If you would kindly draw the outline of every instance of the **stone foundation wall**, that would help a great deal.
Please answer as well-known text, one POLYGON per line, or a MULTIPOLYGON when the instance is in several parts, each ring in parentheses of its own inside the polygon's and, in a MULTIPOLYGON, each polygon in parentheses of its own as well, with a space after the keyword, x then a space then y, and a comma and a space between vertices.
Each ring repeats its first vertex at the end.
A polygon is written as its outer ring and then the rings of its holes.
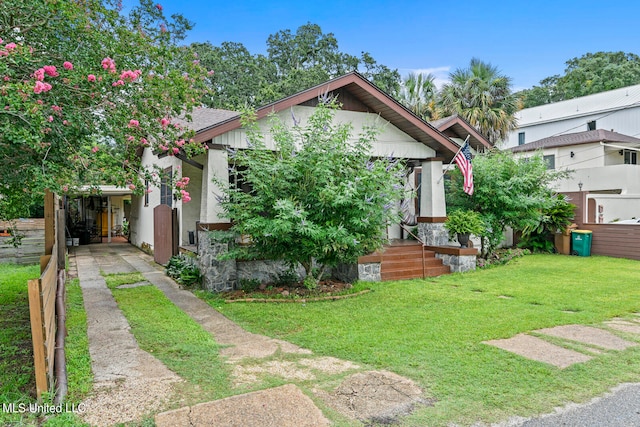
MULTIPOLYGON (((267 283, 275 281, 280 276, 289 270, 289 266, 283 261, 264 260, 242 261, 237 260, 236 263, 238 280, 244 279, 251 280, 251 279, 258 280, 262 283, 267 283)), ((299 266, 296 270, 299 280, 304 279, 305 275, 304 267, 299 266)))
POLYGON ((471 271, 476 269, 476 255, 455 255, 439 253, 436 253, 436 257, 442 260, 444 265, 446 265, 450 267, 452 273, 455 272, 462 272, 471 271))
POLYGON ((433 223, 419 222, 418 225, 418 237, 423 241, 425 245, 430 246, 440 246, 447 245, 449 241, 449 236, 448 232, 444 227, 444 223, 433 223))
POLYGON ((359 280, 373 282, 377 282, 381 281, 381 263, 366 263, 362 264, 358 264, 358 276, 359 280))
POLYGON ((218 260, 218 256, 228 251, 229 247, 229 243, 218 242, 211 239, 208 231, 198 231, 198 261, 200 270, 203 277, 203 284, 205 289, 210 291, 219 292, 233 290, 237 285, 237 265, 236 260, 218 260))

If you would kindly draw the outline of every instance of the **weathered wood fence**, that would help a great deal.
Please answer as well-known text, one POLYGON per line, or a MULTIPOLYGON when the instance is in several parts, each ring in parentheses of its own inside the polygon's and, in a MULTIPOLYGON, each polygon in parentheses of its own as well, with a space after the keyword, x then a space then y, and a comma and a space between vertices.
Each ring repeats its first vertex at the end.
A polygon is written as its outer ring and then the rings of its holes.
POLYGON ((64 285, 64 274, 59 275, 59 270, 64 271, 65 263, 65 243, 64 234, 65 212, 59 205, 59 200, 50 192, 45 197, 45 234, 44 239, 45 255, 40 258, 41 276, 28 282, 28 292, 33 346, 37 397, 40 399, 42 393, 50 390, 54 383, 54 364, 56 344, 56 294, 60 280, 64 285))
POLYGON ((44 218, 35 218, 31 219, 21 219, 11 222, 0 221, 0 263, 7 263, 25 265, 39 262, 40 257, 45 253, 44 246, 45 226, 45 222, 44 218), (14 237, 8 232, 13 228, 22 236, 21 243, 16 247, 8 242, 14 237))

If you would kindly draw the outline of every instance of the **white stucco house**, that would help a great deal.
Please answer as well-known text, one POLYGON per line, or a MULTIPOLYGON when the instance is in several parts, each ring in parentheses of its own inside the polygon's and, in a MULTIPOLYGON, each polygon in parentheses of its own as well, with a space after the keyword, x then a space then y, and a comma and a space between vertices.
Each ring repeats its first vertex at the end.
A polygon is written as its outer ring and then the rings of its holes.
MULTIPOLYGON (((363 127, 375 124, 383 129, 373 145, 372 156, 391 156, 405 160, 408 168, 408 184, 417 190, 416 202, 409 204, 421 234, 431 245, 446 245, 448 238, 442 224, 446 218, 443 179, 443 164, 450 162, 463 140, 468 136, 471 147, 477 151, 490 147, 490 143, 461 118, 453 117, 445 123, 439 123, 439 129, 419 118, 357 73, 351 73, 258 109, 256 115, 267 146, 273 146, 269 132, 268 115, 275 114, 287 125, 293 126, 295 120, 304 124, 321 97, 332 96, 342 105, 334 120, 352 123, 354 139, 363 127)), ((144 166, 156 165, 175 176, 191 178, 188 188, 192 200, 187 203, 173 198, 169 187, 149 188, 150 192, 144 196, 133 196, 130 223, 130 242, 137 246, 151 248, 156 254, 162 246, 167 246, 166 235, 173 236, 170 244, 174 246, 191 246, 201 230, 224 230, 230 227, 229 221, 221 216, 222 211, 216 197, 222 193, 212 178, 226 182, 230 179, 228 149, 247 149, 246 134, 241 124, 240 112, 202 108, 192 114, 193 120, 186 124, 196 132, 195 140, 207 145, 208 149, 205 154, 189 159, 179 154, 175 156, 159 156, 147 148, 142 155, 142 162, 144 166), (154 210, 162 204, 172 209, 172 218, 161 220, 154 216, 154 210)), ((387 229, 390 238, 407 237, 398 224, 387 229)))
POLYGON ((582 97, 520 110, 515 115, 519 127, 509 134, 508 139, 500 144, 500 148, 506 149, 551 137, 592 130, 601 129, 635 137, 640 135, 640 85, 635 85, 582 97))
POLYGON ((557 191, 566 193, 580 191, 587 192, 588 209, 585 213, 586 217, 582 220, 586 222, 606 223, 640 217, 640 168, 638 161, 640 146, 640 139, 607 130, 598 129, 549 137, 511 148, 512 152, 525 157, 538 152, 542 153, 549 167, 553 169, 573 171, 570 177, 555 183, 557 191))

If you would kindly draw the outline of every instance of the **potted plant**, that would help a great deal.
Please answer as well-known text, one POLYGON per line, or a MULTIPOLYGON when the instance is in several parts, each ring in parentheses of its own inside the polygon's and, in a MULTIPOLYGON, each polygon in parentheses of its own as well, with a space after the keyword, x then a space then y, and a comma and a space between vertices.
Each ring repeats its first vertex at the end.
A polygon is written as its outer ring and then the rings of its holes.
POLYGON ((448 230, 451 240, 456 236, 462 248, 466 248, 471 234, 478 236, 484 232, 484 225, 480 216, 477 212, 470 210, 455 210, 449 214, 444 224, 445 228, 448 230))

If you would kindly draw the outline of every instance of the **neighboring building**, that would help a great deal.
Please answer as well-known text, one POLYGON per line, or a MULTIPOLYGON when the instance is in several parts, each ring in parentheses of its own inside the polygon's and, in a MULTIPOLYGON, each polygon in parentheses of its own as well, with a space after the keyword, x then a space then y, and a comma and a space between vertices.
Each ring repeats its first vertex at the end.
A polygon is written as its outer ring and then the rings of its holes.
MULTIPOLYGON (((419 202, 414 205, 413 216, 417 217, 421 236, 431 245, 445 245, 449 239, 443 227, 446 213, 442 175, 443 163, 451 161, 461 142, 468 134, 471 147, 478 151, 490 147, 490 143, 461 118, 454 117, 446 123, 440 123, 442 131, 419 118, 357 73, 351 73, 258 109, 256 113, 259 127, 264 131, 266 146, 273 146, 269 133, 268 115, 275 114, 287 125, 293 125, 294 120, 304 124, 321 97, 334 96, 342 106, 336 115, 336 121, 352 123, 353 137, 357 137, 363 127, 375 124, 383 128, 373 146, 372 156, 392 156, 406 160, 409 167, 408 182, 414 182, 415 168, 420 168, 420 178, 417 184, 419 202)), ((222 192, 213 182, 214 177, 223 182, 229 181, 229 162, 227 149, 247 149, 246 134, 242 127, 239 112, 202 108, 194 112, 192 122, 186 124, 196 132, 195 140, 206 144, 209 148, 205 154, 189 159, 182 156, 158 156, 147 148, 142 155, 143 166, 156 165, 178 178, 188 176, 191 201, 187 203, 173 199, 169 185, 153 189, 144 197, 133 197, 130 222, 130 241, 138 247, 147 246, 157 253, 162 236, 174 235, 173 244, 188 246, 200 229, 225 229, 231 225, 221 216, 222 210, 216 198, 222 192), (162 219, 154 216, 154 209, 161 205, 166 205, 173 210, 172 216, 162 219)), ((388 230, 390 238, 401 237, 400 227, 396 225, 388 230)))
POLYGON ((640 217, 640 168, 639 163, 640 139, 607 130, 598 129, 549 137, 510 148, 512 152, 526 157, 541 151, 550 169, 573 171, 570 177, 556 183, 556 189, 560 192, 571 192, 582 191, 587 192, 588 208, 582 221, 603 223, 640 217))
POLYGON ((599 129, 604 129, 625 135, 636 136, 640 135, 640 85, 636 85, 545 105, 524 109, 515 114, 517 120, 518 128, 509 135, 508 139, 501 144, 499 148, 510 148, 551 137, 599 129))

